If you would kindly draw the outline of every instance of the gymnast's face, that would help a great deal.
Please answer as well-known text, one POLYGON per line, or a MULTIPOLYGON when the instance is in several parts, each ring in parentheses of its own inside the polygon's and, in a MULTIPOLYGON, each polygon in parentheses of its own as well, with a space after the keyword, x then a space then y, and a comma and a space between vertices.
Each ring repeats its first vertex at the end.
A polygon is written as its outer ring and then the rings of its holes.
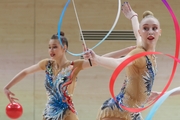
POLYGON ((155 46, 158 40, 160 35, 161 35, 161 31, 159 22, 156 18, 152 17, 147 17, 149 18, 145 18, 141 21, 140 26, 140 28, 139 33, 142 38, 142 43, 145 45, 149 45, 153 46, 151 45, 155 46))
POLYGON ((57 39, 50 39, 49 44, 49 54, 52 59, 57 60, 65 54, 65 51, 62 47, 57 39))

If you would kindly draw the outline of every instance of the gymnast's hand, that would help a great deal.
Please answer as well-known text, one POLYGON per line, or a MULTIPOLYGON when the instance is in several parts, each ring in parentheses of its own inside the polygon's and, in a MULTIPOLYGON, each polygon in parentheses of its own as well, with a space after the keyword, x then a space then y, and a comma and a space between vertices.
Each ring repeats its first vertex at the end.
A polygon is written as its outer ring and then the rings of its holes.
POLYGON ((150 96, 149 97, 147 101, 147 103, 149 103, 155 100, 160 94, 160 92, 152 91, 150 96))
POLYGON ((15 96, 16 95, 9 90, 10 89, 4 88, 4 92, 11 103, 17 102, 15 101, 19 99, 16 98, 11 96, 15 96))
POLYGON ((131 7, 129 3, 128 2, 124 2, 124 4, 122 6, 122 11, 126 18, 130 19, 131 21, 132 17, 137 16, 137 13, 134 12, 131 7))
POLYGON ((136 46, 130 46, 126 48, 130 51, 128 53, 134 49, 138 47, 136 46))
POLYGON ((96 55, 94 51, 89 49, 85 48, 83 44, 83 49, 84 53, 83 57, 85 60, 92 59, 90 60, 95 60, 97 55, 96 55))

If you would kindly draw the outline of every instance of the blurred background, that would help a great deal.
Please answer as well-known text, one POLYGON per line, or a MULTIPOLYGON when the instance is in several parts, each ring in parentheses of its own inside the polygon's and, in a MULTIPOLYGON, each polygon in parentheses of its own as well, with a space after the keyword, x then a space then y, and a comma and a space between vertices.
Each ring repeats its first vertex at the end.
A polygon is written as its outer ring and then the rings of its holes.
MULTIPOLYGON (((48 52, 48 43, 51 36, 57 32, 57 27, 60 16, 66 2, 66 0, 0 0, 0 90, 0 120, 9 120, 5 113, 5 107, 9 102, 3 92, 3 87, 19 72, 23 69, 38 62, 43 59, 49 57, 48 52)), ((78 76, 78 82, 74 94, 74 103, 80 120, 95 120, 99 108, 105 100, 110 97, 109 86, 109 81, 113 71, 100 67, 94 67, 92 68, 81 71, 78 76)), ((109 31, 115 20, 118 8, 118 0, 75 0, 75 4, 82 30, 85 31, 109 31)), ((44 72, 38 72, 38 73, 30 75, 25 78, 10 90, 15 93, 24 110, 23 114, 19 120, 42 120, 42 110, 43 112, 46 102, 46 95, 44 86, 45 74, 44 72)), ((162 34, 157 45, 156 50, 157 51, 174 55, 175 51, 175 39, 176 41, 174 25, 171 16, 161 0, 129 0, 133 10, 138 13, 140 21, 142 18, 142 13, 146 10, 151 10, 161 23, 162 34)), ((66 10, 61 29, 65 32, 65 36, 69 42, 69 51, 76 53, 82 53, 82 44, 80 32, 73 7, 72 2, 71 2, 66 10)), ((158 110, 152 120, 180 120, 180 95, 178 96, 173 96, 168 98, 158 110)), ((154 85, 153 90, 158 91, 162 90, 170 77, 174 61, 171 59, 161 55, 157 55, 158 71, 154 85)), ((135 45, 135 40, 113 40, 108 39, 93 50, 100 55, 130 46, 135 45)), ((130 21, 121 13, 120 18, 114 30, 115 31, 132 31, 132 26, 130 21)), ((179 0, 167 0, 174 12, 179 22, 180 22, 180 17, 179 0)), ((168 90, 180 86, 180 66, 178 65, 174 79, 168 90)), ((117 94, 121 87, 124 79, 124 70, 119 76, 115 84, 115 93, 117 94)), ((89 48, 91 48, 101 40, 87 40, 86 43, 89 48)), ((79 59, 80 57, 73 56, 67 53, 67 56, 69 60, 79 59)), ((146 117, 150 109, 150 108, 142 112, 143 117, 146 117)))

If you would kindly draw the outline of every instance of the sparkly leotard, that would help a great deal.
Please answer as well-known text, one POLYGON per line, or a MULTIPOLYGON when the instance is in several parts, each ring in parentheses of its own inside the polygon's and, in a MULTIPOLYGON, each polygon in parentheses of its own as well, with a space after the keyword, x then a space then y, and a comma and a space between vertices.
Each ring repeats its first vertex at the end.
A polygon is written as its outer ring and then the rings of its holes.
MULTIPOLYGON (((116 102, 111 98, 105 101, 103 105, 101 107, 98 116, 97 120, 100 120, 104 118, 117 118, 125 120, 142 120, 140 113, 131 113, 127 111, 123 110, 119 104, 126 106, 126 107, 135 108, 143 107, 147 101, 149 95, 150 95, 154 80, 154 79, 156 72, 156 65, 155 58, 151 58, 150 56, 146 56, 135 60, 132 64, 126 68, 126 78, 124 81, 123 87, 122 87, 120 92, 116 97, 116 102)), ((136 48, 136 49, 129 53, 129 55, 133 55, 137 53, 144 52, 144 49, 140 48, 136 48)))
MULTIPOLYGON (((46 69, 45 67, 46 74, 45 87, 47 92, 48 100, 46 104, 46 105, 43 116, 45 120, 64 120, 67 113, 67 111, 71 111, 71 113, 76 114, 76 113, 72 100, 71 96, 72 92, 74 89, 76 80, 75 80, 78 73, 81 69, 82 61, 69 62, 59 71, 57 75, 53 72, 53 65, 54 61, 48 60, 44 60, 48 62, 46 62, 46 69), (69 68, 73 67, 73 69, 72 70, 69 68), (70 87, 70 90, 67 88, 70 87), (77 68, 79 69, 76 69, 77 68)), ((44 64, 45 62, 44 63, 42 62, 41 64, 44 64)))

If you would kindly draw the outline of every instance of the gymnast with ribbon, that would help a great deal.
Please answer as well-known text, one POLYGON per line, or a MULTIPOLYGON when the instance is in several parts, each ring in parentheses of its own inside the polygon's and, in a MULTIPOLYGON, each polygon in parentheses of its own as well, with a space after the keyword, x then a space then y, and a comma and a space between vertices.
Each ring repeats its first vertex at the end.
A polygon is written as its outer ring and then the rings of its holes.
POLYGON ((180 63, 179 55, 180 49, 180 29, 178 21, 171 7, 166 0, 162 0, 163 3, 169 12, 173 21, 174 25, 176 40, 175 48, 175 52, 174 56, 169 54, 167 54, 160 52, 144 52, 136 54, 130 57, 125 60, 120 64, 119 65, 114 71, 110 79, 109 87, 110 93, 113 99, 117 99, 116 98, 114 94, 114 89, 113 91, 115 81, 119 73, 130 63, 138 58, 142 57, 142 56, 155 54, 164 55, 168 57, 169 57, 174 60, 174 63, 172 69, 171 74, 167 83, 163 89, 162 92, 158 92, 158 96, 156 92, 151 92, 151 96, 149 97, 148 101, 151 101, 149 104, 143 107, 138 108, 134 108, 128 107, 121 105, 120 106, 127 111, 131 112, 132 113, 137 113, 142 111, 145 110, 152 105, 154 105, 153 106, 145 119, 146 120, 151 120, 155 113, 162 104, 168 97, 169 96, 175 95, 179 94, 180 90, 180 87, 175 88, 171 90, 167 91, 168 88, 172 82, 177 68, 177 64, 180 63), (152 99, 152 96, 156 95, 154 96, 157 96, 152 99))
MULTIPOLYGON (((105 101, 101 107, 98 114, 97 120, 141 120, 143 119, 140 113, 132 113, 128 111, 127 111, 121 106, 124 106, 132 108, 139 108, 144 107, 148 100, 149 94, 150 96, 157 69, 156 59, 155 55, 151 54, 152 55, 148 55, 138 58, 130 63, 126 68, 126 77, 123 85, 120 92, 119 93, 115 98, 116 99, 111 98, 105 101)), ((113 70, 117 68, 117 66, 128 58, 136 54, 144 52, 154 52, 159 38, 160 35, 161 37, 161 31, 160 24, 157 18, 154 17, 153 13, 149 11, 145 11, 143 14, 143 18, 139 25, 137 14, 132 9, 129 3, 125 2, 122 6, 122 11, 126 17, 132 21, 133 30, 136 38, 137 40, 137 47, 126 55, 125 57, 121 58, 110 58, 102 56, 97 55, 93 50, 89 50, 84 54, 84 58, 86 59, 90 59, 96 64, 113 70)))
MULTIPOLYGON (((45 71, 45 75, 46 77, 45 82, 45 86, 48 98, 45 109, 43 115, 43 120, 78 120, 77 113, 74 107, 72 98, 76 83, 77 76, 79 72, 80 71, 86 68, 96 65, 87 60, 81 59, 80 59, 72 61, 67 59, 66 56, 66 52, 68 48, 68 42, 62 31, 58 32, 59 33, 52 35, 52 36, 49 41, 49 54, 50 58, 44 59, 40 61, 36 64, 24 69, 15 76, 4 88, 4 92, 11 103, 16 102, 17 98, 14 97, 15 94, 9 90, 12 87, 17 83, 21 81, 24 77, 30 74, 34 73, 38 71, 45 71)), ((104 55, 104 56, 109 57, 119 57, 125 55, 135 48, 134 46, 130 46, 121 50, 115 51, 104 55)), ((83 47, 86 47, 85 43, 83 47)))

